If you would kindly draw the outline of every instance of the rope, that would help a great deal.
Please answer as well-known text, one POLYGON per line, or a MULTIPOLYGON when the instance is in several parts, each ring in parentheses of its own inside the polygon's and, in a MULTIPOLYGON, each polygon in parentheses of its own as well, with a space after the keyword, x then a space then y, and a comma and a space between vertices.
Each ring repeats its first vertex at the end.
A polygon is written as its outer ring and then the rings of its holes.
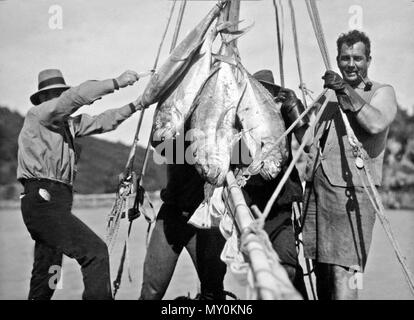
POLYGON ((314 31, 324 62, 325 65, 327 69, 331 69, 330 65, 330 61, 324 35, 322 28, 316 3, 314 0, 305 0, 306 2, 308 13, 309 14, 314 31))
MULTIPOLYGON (((126 240, 125 244, 124 245, 121 257, 120 262, 117 273, 117 276, 113 282, 113 288, 114 286, 113 292, 113 296, 115 297, 120 287, 122 278, 123 270, 126 257, 127 258, 129 258, 128 250, 128 246, 127 242, 128 240, 126 240)), ((130 222, 128 229, 128 231, 127 238, 128 239, 131 231, 132 225, 130 222)), ((130 283, 132 280, 128 267, 128 272, 130 283)))
POLYGON ((127 197, 131 194, 132 187, 129 183, 121 185, 118 189, 117 196, 114 204, 112 208, 110 213, 107 218, 107 230, 106 241, 108 248, 109 253, 111 253, 115 243, 115 238, 116 240, 118 234, 121 218, 122 218, 121 213, 123 212, 126 205, 126 201, 127 197))
POLYGON ((248 256, 253 247, 252 244, 256 242, 263 249, 255 248, 253 249, 264 252, 266 258, 270 266, 270 270, 264 269, 256 269, 255 273, 263 272, 268 274, 274 280, 278 287, 273 286, 271 282, 266 283, 255 281, 254 286, 260 299, 265 299, 262 291, 269 292, 274 300, 297 300, 302 298, 291 283, 286 271, 279 261, 280 261, 278 254, 274 250, 267 233, 263 228, 264 224, 264 220, 256 219, 247 227, 242 231, 240 238, 240 250, 243 254, 248 256))
POLYGON ((276 0, 273 0, 273 4, 275 11, 276 22, 277 38, 278 50, 279 62, 280 82, 282 87, 285 87, 284 75, 283 60, 283 40, 281 39, 281 35, 279 18, 279 14, 278 7, 276 3, 276 0))
POLYGON ((303 80, 301 64, 300 57, 299 47, 297 33, 296 23, 295 12, 292 0, 289 0, 289 3, 291 15, 292 30, 294 45, 296 57, 298 72, 300 84, 299 87, 302 93, 303 102, 305 106, 306 109, 307 107, 306 95, 307 93, 305 84, 303 80))
POLYGON ((175 48, 179 33, 182 22, 183 17, 185 8, 186 6, 187 0, 183 0, 185 1, 181 1, 181 4, 178 15, 177 22, 173 37, 170 49, 170 54, 174 48, 175 48))
POLYGON ((177 0, 174 0, 174 1, 171 6, 170 10, 170 14, 168 18, 166 26, 160 43, 159 46, 153 68, 155 70, 157 66, 161 50, 167 33, 169 26, 173 13, 175 6, 177 0))

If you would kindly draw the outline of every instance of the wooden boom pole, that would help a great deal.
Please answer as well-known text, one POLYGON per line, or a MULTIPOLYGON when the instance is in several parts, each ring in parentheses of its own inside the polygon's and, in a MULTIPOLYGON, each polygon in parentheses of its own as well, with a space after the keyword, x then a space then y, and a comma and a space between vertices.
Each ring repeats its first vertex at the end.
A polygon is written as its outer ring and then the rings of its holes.
MULTIPOLYGON (((300 295, 294 288, 290 281, 286 272, 279 262, 277 258, 272 261, 269 258, 269 240, 267 247, 264 242, 263 237, 252 231, 251 228, 255 221, 251 212, 245 201, 243 194, 232 171, 229 172, 226 177, 226 185, 223 193, 226 203, 232 214, 240 236, 243 236, 244 247, 245 255, 249 262, 254 275, 255 287, 257 290, 257 298, 261 300, 290 299, 301 299, 300 295)), ((236 22, 239 22, 240 4, 240 0, 232 0, 230 4, 223 10, 219 18, 219 22, 228 21, 235 23, 232 27, 234 31, 238 28, 236 22)), ((236 47, 236 42, 232 44, 236 47)), ((266 237, 268 235, 263 231, 266 237)), ((277 253, 273 254, 277 257, 277 253)))

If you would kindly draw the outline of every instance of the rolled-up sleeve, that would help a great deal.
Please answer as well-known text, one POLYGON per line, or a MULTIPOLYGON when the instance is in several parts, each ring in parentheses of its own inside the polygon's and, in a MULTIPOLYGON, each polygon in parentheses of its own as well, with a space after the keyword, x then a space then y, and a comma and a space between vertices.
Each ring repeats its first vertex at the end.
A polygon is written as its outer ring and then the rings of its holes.
POLYGON ((52 126, 67 120, 69 116, 75 112, 81 107, 85 105, 89 105, 101 97, 114 91, 113 80, 94 81, 90 80, 83 83, 78 86, 70 88, 62 93, 59 98, 48 101, 37 108, 36 112, 39 118, 41 123, 47 127, 52 126))
POLYGON ((116 109, 111 109, 104 112, 98 115, 93 116, 86 114, 82 114, 75 117, 71 118, 73 125, 75 137, 78 137, 107 132, 115 129, 125 120, 132 115, 134 111, 129 105, 116 109))

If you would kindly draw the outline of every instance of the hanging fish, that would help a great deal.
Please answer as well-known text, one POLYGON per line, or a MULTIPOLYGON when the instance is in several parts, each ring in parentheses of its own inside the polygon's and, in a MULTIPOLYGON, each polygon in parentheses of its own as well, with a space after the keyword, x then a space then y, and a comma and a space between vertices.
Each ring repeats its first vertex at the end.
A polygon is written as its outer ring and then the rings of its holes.
POLYGON ((196 27, 188 33, 188 34, 175 48, 167 59, 159 69, 153 74, 142 95, 141 96, 141 105, 148 106, 158 101, 161 97, 174 83, 180 76, 190 62, 195 52, 199 49, 203 42, 204 37, 208 30, 211 24, 225 6, 228 0, 222 0, 217 3, 196 27))
MULTIPOLYGON (((204 188, 205 199, 195 211, 189 222, 199 228, 209 228, 214 225, 214 221, 219 221, 221 217, 216 217, 212 209, 214 198, 214 194, 219 192, 217 187, 222 186, 230 166, 231 154, 234 144, 240 139, 240 135, 235 128, 236 110, 238 99, 240 95, 240 90, 238 81, 236 77, 235 67, 225 61, 220 61, 215 64, 212 72, 201 89, 199 94, 194 102, 195 108, 191 118, 191 138, 192 142, 190 146, 194 160, 194 165, 196 169, 206 182, 204 188)), ((231 59, 228 55, 230 51, 227 44, 223 42, 220 52, 220 56, 226 56, 231 59)))
MULTIPOLYGON (((174 138, 180 131, 183 127, 185 122, 191 114, 194 108, 193 102, 203 84, 210 74, 212 62, 221 57, 212 53, 212 49, 213 43, 218 33, 230 40, 229 42, 233 41, 241 36, 251 28, 251 26, 242 30, 229 31, 229 29, 240 22, 231 23, 233 22, 226 22, 220 23, 209 31, 200 50, 194 56, 189 65, 175 84, 165 95, 159 102, 154 118, 153 125, 153 141, 159 141, 174 138)), ((235 64, 231 59, 227 62, 235 64)))
POLYGON ((249 150, 252 157, 252 162, 246 171, 252 175, 260 173, 263 178, 267 180, 275 178, 279 173, 283 164, 286 160, 288 156, 287 139, 283 139, 280 143, 277 143, 278 138, 282 135, 285 130, 285 125, 280 110, 281 104, 275 102, 270 93, 253 77, 249 74, 245 68, 241 66, 244 80, 244 87, 242 95, 237 111, 237 117, 244 131, 242 138, 249 150))
POLYGON ((196 53, 187 69, 172 90, 172 93, 165 95, 158 105, 154 119, 153 136, 153 140, 160 141, 166 139, 174 138, 177 133, 183 128, 185 122, 193 110, 193 102, 199 91, 203 83, 205 82, 211 71, 212 57, 212 45, 219 31, 228 26, 226 23, 222 25, 212 28, 207 35, 200 50, 196 53))
MULTIPOLYGON (((221 61, 216 64, 210 76, 203 86, 195 102, 195 109, 192 115, 191 122, 191 133, 192 141, 191 148, 194 158, 196 169, 205 180, 210 184, 216 186, 221 186, 229 169, 231 154, 234 144, 239 139, 239 135, 235 128, 236 107, 240 92, 239 84, 236 78, 234 67, 226 62, 221 61)), ((227 45, 223 44, 219 54, 227 55, 227 45)))

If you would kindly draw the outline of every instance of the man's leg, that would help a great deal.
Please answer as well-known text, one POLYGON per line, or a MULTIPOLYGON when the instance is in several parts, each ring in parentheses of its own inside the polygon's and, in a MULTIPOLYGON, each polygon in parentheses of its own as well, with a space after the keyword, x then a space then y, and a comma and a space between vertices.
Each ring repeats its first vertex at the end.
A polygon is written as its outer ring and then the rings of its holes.
POLYGON ((315 268, 316 282, 318 298, 320 300, 354 300, 358 299, 358 287, 355 283, 356 272, 349 268, 338 265, 314 262, 315 268))
POLYGON ((282 208, 275 208, 270 214, 264 225, 264 229, 268 234, 274 250, 275 250, 279 257, 283 266, 287 272, 290 280, 295 287, 301 294, 304 299, 308 299, 306 288, 303 277, 303 272, 298 260, 293 224, 291 219, 292 211, 291 206, 286 206, 282 208))
POLYGON ((223 283, 226 272, 226 265, 220 258, 220 256, 225 244, 225 240, 218 228, 213 228, 209 229, 199 229, 196 231, 195 248, 186 247, 196 265, 201 287, 201 299, 214 300, 225 300, 225 297, 223 283), (195 260, 194 257, 194 250, 195 252, 195 260))
POLYGON ((55 223, 48 223, 51 229, 47 232, 40 235, 40 241, 44 242, 62 252, 69 257, 77 260, 80 265, 83 276, 84 290, 82 298, 86 300, 108 300, 112 299, 110 276, 109 255, 105 242, 98 236, 85 224, 75 216, 69 213, 65 213, 58 217, 59 221, 55 223))
POLYGON ((34 252, 34 260, 30 285, 30 289, 28 299, 31 300, 50 300, 55 290, 57 282, 60 278, 62 262, 62 253, 55 249, 42 244, 36 241, 34 252), (52 281, 52 275, 58 275, 54 277, 56 281, 52 281))
POLYGON ((162 300, 170 282, 180 254, 184 246, 191 237, 190 229, 186 222, 177 208, 169 205, 163 204, 157 217, 156 223, 151 236, 144 263, 143 280, 140 297, 141 300, 162 300))
MULTIPOLYGON (((32 237, 36 242, 53 249, 77 260, 81 267, 83 275, 84 287, 83 299, 112 299, 109 268, 109 257, 107 247, 103 240, 99 237, 84 223, 71 213, 72 197, 71 191, 65 187, 47 184, 36 182, 26 187, 26 194, 22 200, 22 210, 24 221, 32 237), (46 189, 51 195, 51 199, 47 201, 39 196, 39 188, 46 189)), ((38 256, 37 261, 48 265, 52 262, 47 260, 51 258, 56 259, 49 254, 45 256, 38 256)), ((49 280, 43 276, 43 288, 48 284, 49 280)), ((35 275, 35 283, 38 281, 35 275)))

